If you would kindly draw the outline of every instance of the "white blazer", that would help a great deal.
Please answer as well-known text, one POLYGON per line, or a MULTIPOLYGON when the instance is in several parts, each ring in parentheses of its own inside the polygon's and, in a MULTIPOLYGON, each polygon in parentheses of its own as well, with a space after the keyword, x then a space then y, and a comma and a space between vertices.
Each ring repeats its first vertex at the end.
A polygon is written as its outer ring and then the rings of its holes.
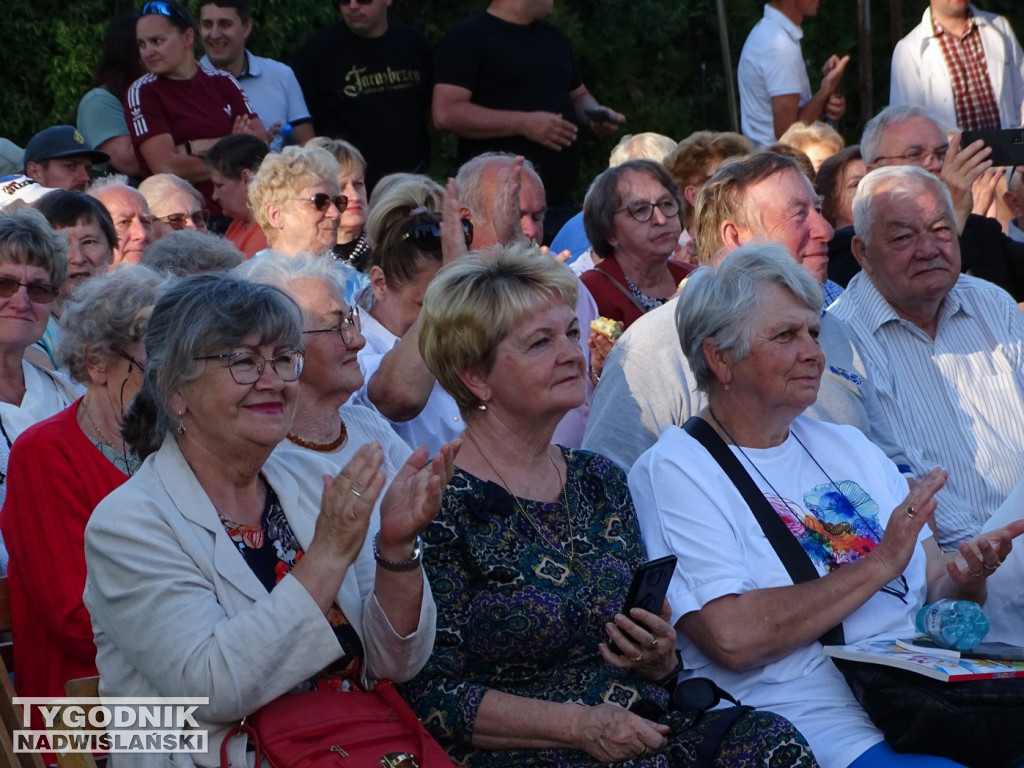
MULTIPOLYGON (((208 754, 115 755, 114 766, 218 765, 223 734, 246 715, 310 678, 341 655, 341 647, 322 612, 300 583, 289 574, 269 594, 240 555, 171 435, 159 450, 147 459, 137 473, 98 505, 86 529, 85 543, 88 572, 84 600, 93 620, 102 696, 148 696, 209 697, 210 703, 195 713, 200 727, 209 729, 208 754)), ((415 633, 402 638, 393 631, 369 585, 357 583, 356 568, 349 568, 337 600, 361 638, 366 652, 365 683, 386 677, 401 682, 415 675, 430 655, 434 641, 436 610, 425 576, 419 624, 415 633)), ((299 491, 286 466, 273 456, 263 466, 263 475, 276 493, 291 527, 304 549, 310 544, 318 511, 300 503, 299 491)), ((245 766, 244 742, 236 739, 229 757, 232 766, 245 766)))
MULTIPOLYGON (((892 56, 890 105, 911 104, 923 107, 940 123, 944 130, 954 128, 957 124, 951 79, 938 41, 933 34, 930 8, 926 8, 919 25, 897 43, 892 56)), ((1008 22, 1004 17, 971 7, 980 33, 990 80, 999 110, 1001 128, 1012 128, 1021 125, 1021 111, 1024 100, 1024 53, 1008 22)))

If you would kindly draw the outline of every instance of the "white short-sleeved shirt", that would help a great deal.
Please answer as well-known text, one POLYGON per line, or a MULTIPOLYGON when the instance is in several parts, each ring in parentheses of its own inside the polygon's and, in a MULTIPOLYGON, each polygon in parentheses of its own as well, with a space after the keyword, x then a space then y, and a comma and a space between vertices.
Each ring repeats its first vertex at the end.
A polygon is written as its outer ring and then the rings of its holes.
POLYGON ((756 144, 766 147, 776 141, 771 103, 773 97, 799 93, 799 107, 811 100, 811 87, 801 49, 802 29, 777 10, 766 3, 763 17, 754 27, 743 46, 737 71, 740 97, 742 133, 756 144))
MULTIPOLYGON (((792 586, 792 581, 744 499, 710 454, 680 427, 665 427, 658 442, 638 459, 627 477, 650 558, 673 554, 680 558, 668 594, 674 621, 720 597, 767 588, 792 586)), ((907 495, 907 482, 888 458, 853 427, 824 423, 802 416, 793 421, 788 439, 774 449, 743 449, 757 470, 733 447, 733 451, 782 516, 802 519, 807 528, 797 525, 805 551, 820 552, 825 545, 814 533, 824 522, 846 526, 848 533, 833 547, 837 562, 848 560, 863 541, 879 539, 892 511, 907 495)), ((739 673, 715 664, 680 632, 678 642, 689 674, 709 677, 741 701, 785 715, 805 735, 822 766, 846 766, 882 738, 848 688, 843 677, 815 642, 793 650, 785 659, 739 673)), ((843 622, 846 641, 914 636, 913 615, 925 600, 925 554, 919 546, 901 580, 889 584, 843 622)), ((810 555, 820 574, 828 572, 824 559, 810 555)))

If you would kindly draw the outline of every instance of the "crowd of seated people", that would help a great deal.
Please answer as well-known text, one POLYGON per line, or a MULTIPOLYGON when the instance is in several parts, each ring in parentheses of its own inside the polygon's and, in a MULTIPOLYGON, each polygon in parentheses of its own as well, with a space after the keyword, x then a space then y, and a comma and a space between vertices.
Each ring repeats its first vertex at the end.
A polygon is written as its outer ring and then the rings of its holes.
MULTIPOLYGON (((196 717, 209 732, 209 752, 189 756, 197 766, 219 765, 221 737, 242 718, 290 692, 392 680, 455 764, 482 767, 553 766, 958 766, 943 757, 894 753, 816 641, 840 621, 849 640, 910 638, 917 609, 944 596, 982 603, 996 640, 1024 646, 1024 546, 1024 340, 1024 244, 1003 233, 1020 230, 997 206, 1002 183, 1012 204, 1023 169, 994 170, 983 143, 968 144, 919 104, 882 108, 851 147, 824 123, 796 123, 768 148, 732 132, 699 130, 679 141, 651 131, 624 136, 560 233, 545 232, 546 184, 529 158, 493 151, 466 160, 453 179, 434 179, 419 166, 379 177, 366 163, 381 149, 313 132, 317 114, 285 129, 259 120, 260 71, 242 45, 239 78, 195 57, 198 27, 186 6, 166 0, 114 18, 76 126, 48 126, 28 142, 18 174, 0 179, 0 563, 9 585, 18 695, 62 697, 67 679, 96 674, 104 697, 209 696, 196 717), (807 553, 822 579, 790 585, 744 499, 683 425, 697 416, 726 443, 807 553), (648 558, 678 557, 666 603, 657 611, 622 610, 633 572, 648 558), (673 687, 701 675, 756 709, 694 713, 673 704, 673 687)), ((252 763, 242 741, 232 741, 225 758, 232 768, 252 763)), ((247 25, 246 0, 222 0, 247 25)), ((361 0, 348 16, 391 3, 361 0)))

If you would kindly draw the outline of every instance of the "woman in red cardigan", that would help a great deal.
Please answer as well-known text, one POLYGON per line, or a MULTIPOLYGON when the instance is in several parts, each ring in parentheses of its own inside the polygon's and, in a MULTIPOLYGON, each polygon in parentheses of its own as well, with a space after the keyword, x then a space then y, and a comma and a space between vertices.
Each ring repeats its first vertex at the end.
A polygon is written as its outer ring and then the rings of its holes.
POLYGON ((634 160, 606 170, 596 178, 587 194, 584 205, 584 227, 594 254, 603 259, 599 265, 583 274, 580 278, 593 295, 602 316, 623 322, 624 329, 645 313, 665 303, 676 294, 679 282, 692 270, 692 266, 671 260, 681 233, 680 206, 678 188, 672 177, 662 165, 648 160, 634 160))
POLYGON ((8 466, 8 488, 0 522, 10 555, 8 570, 18 693, 23 696, 63 696, 67 679, 96 674, 92 624, 82 598, 85 583, 84 530, 95 505, 130 476, 140 462, 126 450, 119 431, 122 414, 143 382, 142 339, 150 311, 168 281, 146 267, 132 265, 85 282, 62 313, 58 359, 85 388, 85 395, 56 415, 31 427, 14 441, 8 466))

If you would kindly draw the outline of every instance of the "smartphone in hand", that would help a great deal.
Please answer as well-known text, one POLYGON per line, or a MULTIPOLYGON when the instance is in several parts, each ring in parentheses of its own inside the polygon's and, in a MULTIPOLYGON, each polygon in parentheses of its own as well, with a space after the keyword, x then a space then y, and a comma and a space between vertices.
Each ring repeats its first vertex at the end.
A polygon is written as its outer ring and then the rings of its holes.
MULTIPOLYGON (((630 609, 638 607, 655 614, 660 614, 678 558, 672 554, 664 557, 649 561, 637 568, 621 612, 630 617, 630 609)), ((609 649, 616 654, 623 653, 613 643, 609 643, 609 649)))

